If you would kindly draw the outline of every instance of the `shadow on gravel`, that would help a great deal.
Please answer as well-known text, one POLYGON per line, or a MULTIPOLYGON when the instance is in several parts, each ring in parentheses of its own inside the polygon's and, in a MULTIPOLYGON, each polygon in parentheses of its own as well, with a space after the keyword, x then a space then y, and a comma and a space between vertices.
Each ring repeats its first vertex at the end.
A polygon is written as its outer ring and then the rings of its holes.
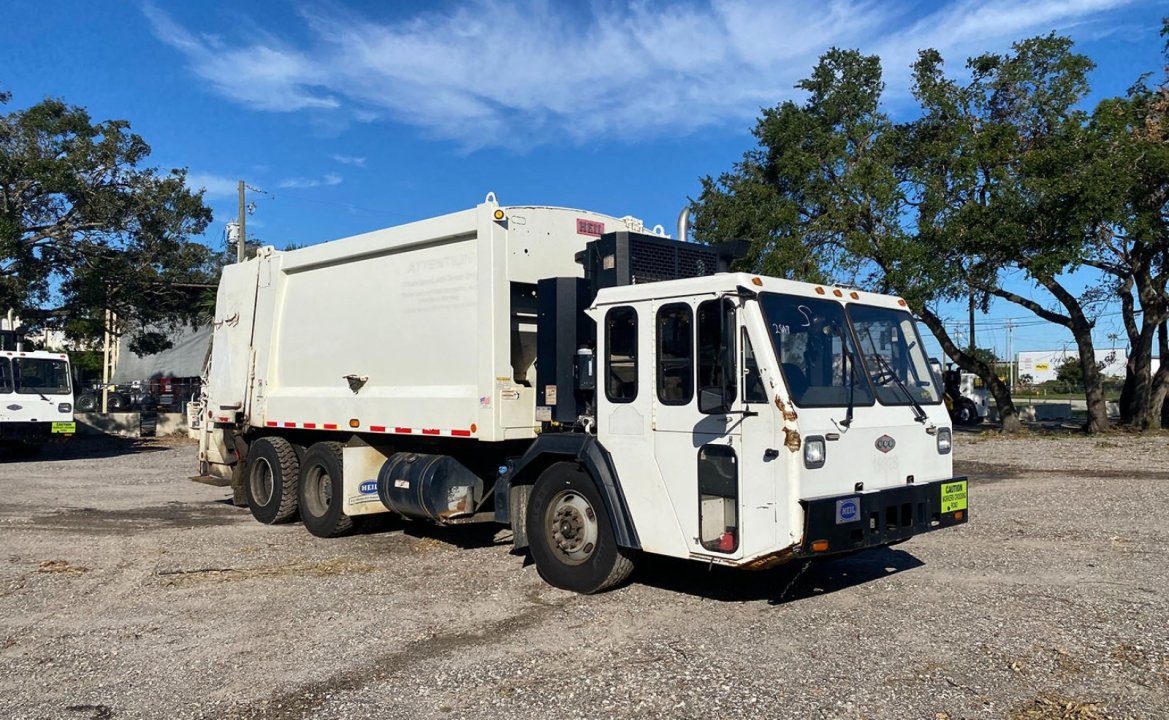
POLYGON ((827 594, 875 581, 892 574, 924 566, 923 562, 906 551, 887 547, 866 551, 839 559, 810 562, 795 562, 773 569, 754 572, 714 566, 704 569, 696 562, 653 556, 643 556, 633 582, 671 591, 727 602, 737 602, 765 600, 773 606, 827 594))
POLYGON ((162 452, 172 446, 156 438, 135 438, 101 435, 85 435, 71 438, 65 442, 36 446, 9 448, 0 451, 0 463, 41 462, 102 458, 136 454, 162 452))

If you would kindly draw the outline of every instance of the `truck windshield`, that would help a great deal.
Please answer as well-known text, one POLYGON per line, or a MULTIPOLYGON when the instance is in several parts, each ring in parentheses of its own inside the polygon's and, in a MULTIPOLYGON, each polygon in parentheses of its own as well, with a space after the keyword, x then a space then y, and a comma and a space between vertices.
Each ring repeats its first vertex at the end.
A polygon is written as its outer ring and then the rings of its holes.
POLYGON ((878 400, 885 405, 935 404, 941 401, 941 394, 925 353, 911 313, 888 308, 850 304, 847 311, 861 349, 860 355, 875 388, 878 400))
POLYGON ((68 363, 64 360, 40 358, 17 357, 13 359, 17 392, 24 394, 36 394, 55 395, 70 394, 70 389, 68 363))
POLYGON ((759 299, 780 366, 793 401, 801 407, 844 407, 873 405, 874 397, 867 377, 858 365, 859 354, 853 336, 849 331, 843 304, 834 301, 770 293, 763 293, 759 299))

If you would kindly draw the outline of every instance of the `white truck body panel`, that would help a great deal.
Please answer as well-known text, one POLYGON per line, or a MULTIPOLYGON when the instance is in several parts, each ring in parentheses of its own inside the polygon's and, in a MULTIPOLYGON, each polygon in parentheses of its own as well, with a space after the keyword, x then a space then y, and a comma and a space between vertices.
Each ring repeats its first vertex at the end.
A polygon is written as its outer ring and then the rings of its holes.
POLYGON ((287 252, 264 248, 256 259, 225 269, 218 294, 208 394, 207 418, 252 426, 466 437, 487 441, 534 438, 534 316, 511 318, 513 285, 532 285, 542 277, 583 275, 583 268, 572 259, 596 234, 629 227, 627 220, 580 210, 545 207, 499 207, 492 198, 474 209, 287 252), (505 214, 501 222, 492 216, 498 209, 505 214))

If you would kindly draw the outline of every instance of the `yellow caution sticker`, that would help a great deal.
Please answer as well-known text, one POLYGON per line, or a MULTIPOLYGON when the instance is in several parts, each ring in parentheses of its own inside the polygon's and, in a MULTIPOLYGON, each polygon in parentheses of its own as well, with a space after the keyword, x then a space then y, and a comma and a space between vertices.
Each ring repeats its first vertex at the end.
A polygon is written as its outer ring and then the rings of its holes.
POLYGON ((967 509, 967 481, 946 482, 941 485, 941 513, 948 513, 967 509))
POLYGON ((76 423, 71 421, 67 422, 52 422, 51 429, 51 433, 58 434, 56 433, 65 434, 74 434, 76 431, 76 423))

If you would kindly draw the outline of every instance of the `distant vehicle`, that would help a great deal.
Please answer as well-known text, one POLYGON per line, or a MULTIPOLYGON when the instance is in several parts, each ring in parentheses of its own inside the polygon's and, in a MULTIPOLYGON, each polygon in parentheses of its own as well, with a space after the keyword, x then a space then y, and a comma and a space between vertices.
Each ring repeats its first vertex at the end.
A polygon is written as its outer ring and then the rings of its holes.
MULTIPOLYGON (((199 380, 178 380, 168 377, 163 377, 153 382, 147 381, 108 385, 107 408, 108 412, 144 411, 176 412, 184 412, 186 404, 199 394, 199 380)), ((77 397, 77 412, 97 412, 101 410, 102 396, 102 383, 95 383, 77 397)))
POLYGON ((23 350, 23 329, 18 318, 10 310, 7 318, 0 322, 0 356, 0 444, 10 447, 15 446, 35 447, 46 442, 68 438, 75 434, 70 366, 67 355, 55 352, 23 350))
POLYGON ((983 422, 989 414, 987 390, 983 388, 977 375, 957 369, 950 369, 943 374, 946 406, 955 423, 966 425, 974 425, 983 422))

